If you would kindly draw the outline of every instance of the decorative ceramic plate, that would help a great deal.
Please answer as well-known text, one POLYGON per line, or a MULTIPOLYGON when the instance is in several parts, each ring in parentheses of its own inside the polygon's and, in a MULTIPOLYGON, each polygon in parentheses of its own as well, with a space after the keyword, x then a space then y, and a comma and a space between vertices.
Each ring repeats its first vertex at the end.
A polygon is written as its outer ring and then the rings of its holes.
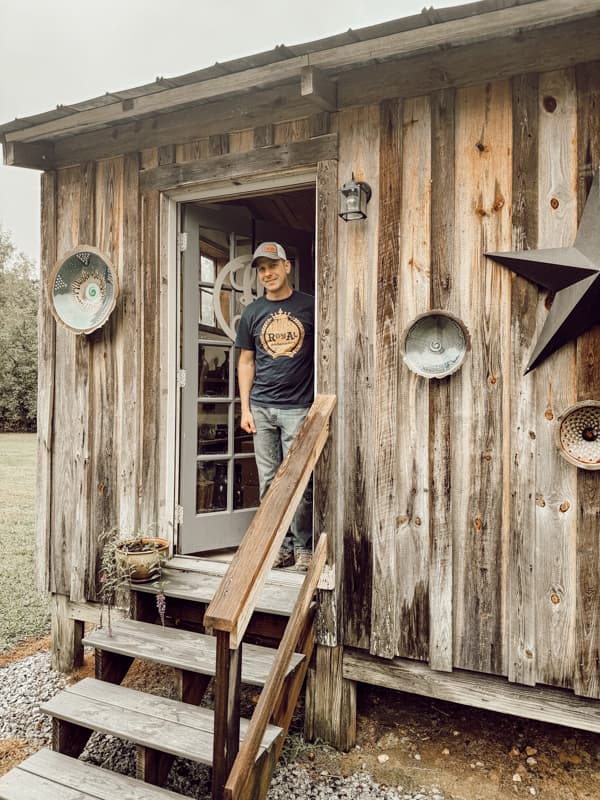
POLYGON ((103 326, 114 309, 118 292, 118 286, 115 271, 108 257, 96 248, 86 245, 81 245, 60 258, 53 269, 48 282, 48 292, 52 310, 56 319, 70 330, 78 334, 88 334, 103 326))

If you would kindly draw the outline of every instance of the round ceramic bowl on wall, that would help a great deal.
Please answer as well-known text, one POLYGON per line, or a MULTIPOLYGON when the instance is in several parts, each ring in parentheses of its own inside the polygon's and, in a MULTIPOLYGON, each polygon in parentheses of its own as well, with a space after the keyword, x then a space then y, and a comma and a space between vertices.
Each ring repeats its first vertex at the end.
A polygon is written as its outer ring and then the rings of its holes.
POLYGON ((433 310, 415 317, 404 330, 401 343, 402 358, 410 370, 423 377, 441 379, 455 373, 462 365, 470 346, 470 337, 466 327, 458 318, 448 312, 440 310, 433 310))
POLYGON ((88 334, 103 326, 114 309, 118 293, 118 284, 116 274, 110 259, 97 248, 87 245, 81 245, 59 257, 49 278, 47 287, 50 304, 54 317, 67 328, 77 334, 88 334))
POLYGON ((556 443, 560 453, 568 462, 579 468, 589 470, 600 470, 600 401, 590 400, 579 402, 568 408, 561 414, 557 421, 556 434, 556 443))

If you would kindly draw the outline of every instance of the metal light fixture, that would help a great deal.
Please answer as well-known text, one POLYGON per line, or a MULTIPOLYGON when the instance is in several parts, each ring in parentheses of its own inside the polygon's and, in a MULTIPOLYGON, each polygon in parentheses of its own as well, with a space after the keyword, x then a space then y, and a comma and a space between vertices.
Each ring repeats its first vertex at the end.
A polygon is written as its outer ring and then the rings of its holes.
POLYGON ((340 190, 340 195, 339 216, 346 221, 365 219, 367 216, 366 207, 372 193, 371 188, 366 182, 360 181, 355 181, 354 174, 352 174, 352 180, 344 184, 340 190))

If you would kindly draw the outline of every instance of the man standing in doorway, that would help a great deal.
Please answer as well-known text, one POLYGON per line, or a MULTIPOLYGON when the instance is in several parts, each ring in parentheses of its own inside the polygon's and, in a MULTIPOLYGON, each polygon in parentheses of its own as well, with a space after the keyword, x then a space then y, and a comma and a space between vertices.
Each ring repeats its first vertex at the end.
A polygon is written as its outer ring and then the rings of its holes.
MULTIPOLYGON (((288 281, 291 265, 282 246, 275 242, 266 242, 256 247, 251 266, 257 270, 258 279, 265 289, 265 294, 247 306, 241 317, 235 344, 241 350, 238 367, 238 376, 241 405, 241 428, 254 435, 254 447, 259 479, 260 499, 264 496, 314 400, 314 297, 293 290, 288 281)), ((312 487, 309 483, 276 559, 274 568, 293 567, 300 572, 307 571, 312 555, 312 487)))

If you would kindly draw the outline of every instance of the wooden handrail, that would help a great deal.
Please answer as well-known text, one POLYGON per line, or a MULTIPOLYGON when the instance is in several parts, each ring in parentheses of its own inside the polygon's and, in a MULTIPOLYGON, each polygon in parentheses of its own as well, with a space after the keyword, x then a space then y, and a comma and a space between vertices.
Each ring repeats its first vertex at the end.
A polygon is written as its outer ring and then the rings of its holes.
POLYGON ((248 729, 240 748, 225 786, 224 797, 228 800, 239 800, 253 769, 260 746, 275 704, 282 689, 289 663, 306 620, 314 594, 326 560, 327 552, 327 534, 321 534, 308 571, 282 638, 273 664, 256 706, 248 729))
POLYGON ((328 437, 328 423, 336 402, 336 395, 319 395, 315 399, 302 426, 279 469, 205 614, 204 625, 207 630, 228 632, 230 648, 237 648, 241 642, 256 605, 257 599, 315 465, 328 437))

